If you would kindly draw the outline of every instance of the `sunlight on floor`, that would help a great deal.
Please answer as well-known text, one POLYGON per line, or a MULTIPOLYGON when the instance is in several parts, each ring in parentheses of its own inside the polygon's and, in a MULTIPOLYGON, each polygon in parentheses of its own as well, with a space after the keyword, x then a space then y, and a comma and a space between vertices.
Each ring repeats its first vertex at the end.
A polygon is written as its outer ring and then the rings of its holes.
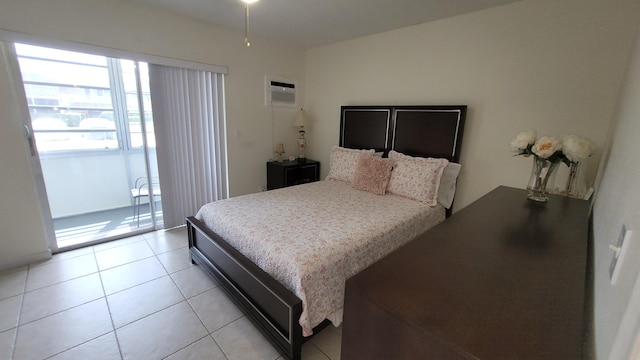
MULTIPOLYGON (((54 219, 55 232, 57 243, 59 248, 73 247, 80 244, 118 237, 140 230, 151 229, 152 225, 151 213, 145 212, 134 216, 131 208, 123 208, 94 213, 75 216, 59 219, 54 219)), ((162 221, 162 211, 156 211, 156 219, 161 227, 162 221)))

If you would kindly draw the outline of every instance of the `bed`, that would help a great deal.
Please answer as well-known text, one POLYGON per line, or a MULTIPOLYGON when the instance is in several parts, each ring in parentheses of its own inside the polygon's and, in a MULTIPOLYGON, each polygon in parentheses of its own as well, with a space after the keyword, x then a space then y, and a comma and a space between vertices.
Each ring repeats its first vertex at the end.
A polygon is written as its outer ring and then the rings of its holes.
MULTIPOLYGON (((289 359, 299 359, 302 343, 330 321, 337 325, 341 322, 345 280, 409 241, 443 219, 450 211, 439 205, 432 206, 397 195, 381 196, 354 189, 349 183, 332 178, 322 181, 219 201, 203 206, 196 216, 187 218, 189 248, 192 262, 199 265, 220 282, 222 287, 279 351, 289 359), (319 262, 320 257, 329 262, 319 262)), ((342 106, 341 111, 339 149, 369 149, 381 156, 414 156, 441 158, 458 163, 467 106, 342 106)))

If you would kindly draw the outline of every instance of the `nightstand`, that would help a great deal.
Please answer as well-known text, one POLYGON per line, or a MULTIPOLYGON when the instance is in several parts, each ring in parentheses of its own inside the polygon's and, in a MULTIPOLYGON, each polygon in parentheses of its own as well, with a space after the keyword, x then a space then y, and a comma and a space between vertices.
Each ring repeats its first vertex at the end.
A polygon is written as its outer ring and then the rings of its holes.
POLYGON ((306 183, 317 181, 319 180, 320 168, 320 163, 317 161, 308 159, 304 162, 292 161, 281 161, 283 162, 271 161, 267 162, 267 189, 269 190, 296 185, 306 183))

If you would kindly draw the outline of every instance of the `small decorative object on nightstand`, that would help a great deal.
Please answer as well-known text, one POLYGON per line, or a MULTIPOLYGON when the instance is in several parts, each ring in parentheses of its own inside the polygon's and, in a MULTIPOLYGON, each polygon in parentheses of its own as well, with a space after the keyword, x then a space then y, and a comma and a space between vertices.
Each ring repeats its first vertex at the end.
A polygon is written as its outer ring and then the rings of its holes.
POLYGON ((305 133, 304 129, 299 131, 300 134, 298 140, 298 144, 299 152, 298 161, 301 162, 305 162, 306 159, 304 151, 306 146, 306 140, 304 135, 305 133))
POLYGON ((296 161, 284 161, 280 162, 272 161, 267 162, 267 189, 269 190, 296 185, 317 181, 319 180, 320 168, 320 163, 317 161, 308 159, 303 163, 296 161))
POLYGON ((279 162, 283 162, 282 155, 285 153, 284 146, 282 143, 278 143, 276 146, 275 152, 277 155, 277 159, 275 159, 279 162))

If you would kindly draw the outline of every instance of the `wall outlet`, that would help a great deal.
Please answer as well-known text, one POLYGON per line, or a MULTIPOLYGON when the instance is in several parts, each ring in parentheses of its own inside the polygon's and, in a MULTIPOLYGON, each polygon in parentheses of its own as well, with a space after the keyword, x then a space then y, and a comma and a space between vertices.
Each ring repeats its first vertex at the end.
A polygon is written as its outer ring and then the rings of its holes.
POLYGON ((610 266, 609 271, 610 277, 610 281, 612 285, 616 285, 619 275, 627 250, 629 246, 632 233, 629 229, 627 224, 623 224, 620 232, 615 244, 608 245, 613 252, 613 255, 610 266))

